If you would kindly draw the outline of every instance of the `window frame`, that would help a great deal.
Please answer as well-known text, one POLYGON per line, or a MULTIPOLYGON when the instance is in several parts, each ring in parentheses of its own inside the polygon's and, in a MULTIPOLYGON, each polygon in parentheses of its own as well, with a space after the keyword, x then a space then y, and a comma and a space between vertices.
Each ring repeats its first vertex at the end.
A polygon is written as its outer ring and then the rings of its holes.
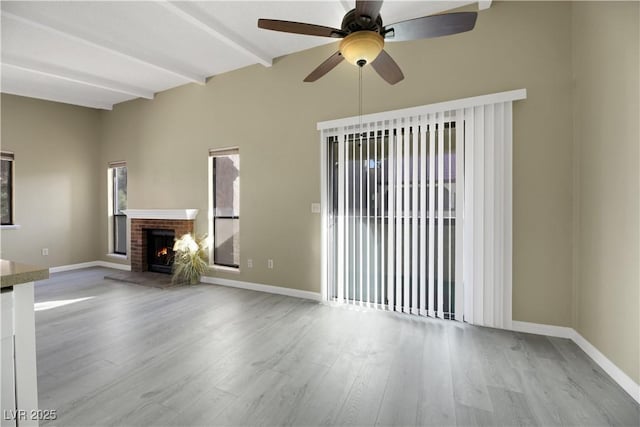
POLYGON ((9 222, 4 222, 0 217, 0 225, 4 227, 8 227, 15 226, 14 197, 15 193, 15 157, 14 153, 6 151, 0 151, 0 161, 4 162, 6 161, 10 167, 9 171, 8 180, 9 178, 8 186, 9 222))
MULTIPOLYGON (((210 264, 213 268, 228 269, 234 271, 240 271, 241 260, 239 260, 237 265, 228 263, 216 262, 215 255, 216 245, 215 247, 216 225, 216 219, 238 220, 238 229, 239 231, 240 216, 238 211, 238 215, 216 215, 216 158, 234 155, 240 156, 239 147, 230 147, 221 149, 213 149, 209 150, 209 181, 210 187, 209 192, 210 204, 209 202, 210 216, 209 214, 210 221, 209 225, 210 235, 209 256, 210 264)), ((238 188, 238 198, 240 191, 238 188)))
POLYGON ((118 208, 118 193, 119 187, 117 184, 117 170, 123 168, 127 169, 126 162, 113 162, 109 164, 110 186, 111 193, 110 198, 109 214, 111 222, 111 244, 110 253, 116 255, 123 256, 127 256, 127 244, 126 240, 128 234, 126 228, 126 214, 120 213, 121 212, 118 208), (124 252, 117 250, 118 236, 117 238, 118 228, 117 226, 118 218, 125 217, 125 237, 124 252))

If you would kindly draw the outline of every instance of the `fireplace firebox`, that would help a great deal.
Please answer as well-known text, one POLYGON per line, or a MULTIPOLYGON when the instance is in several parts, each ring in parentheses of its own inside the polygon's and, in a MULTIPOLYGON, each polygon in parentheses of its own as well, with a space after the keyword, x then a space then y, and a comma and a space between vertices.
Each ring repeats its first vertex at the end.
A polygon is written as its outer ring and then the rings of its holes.
POLYGON ((151 229, 147 231, 147 252, 148 270, 162 273, 171 274, 174 258, 174 253, 173 249, 175 234, 173 230, 159 229, 151 229))

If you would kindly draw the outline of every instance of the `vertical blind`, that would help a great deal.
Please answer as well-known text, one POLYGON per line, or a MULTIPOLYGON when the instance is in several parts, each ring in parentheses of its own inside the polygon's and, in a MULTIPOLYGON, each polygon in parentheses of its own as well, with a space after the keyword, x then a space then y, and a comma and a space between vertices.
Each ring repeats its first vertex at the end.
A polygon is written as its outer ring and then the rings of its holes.
POLYGON ((459 320, 500 327, 511 321, 511 101, 527 97, 523 90, 385 113, 321 123, 317 126, 322 131, 323 233, 323 295, 327 300, 350 304, 355 304, 420 315, 459 320))
POLYGON ((403 312, 449 318, 462 314, 461 284, 456 275, 460 276, 461 251, 456 252, 456 208, 462 193, 458 194, 455 186, 461 186, 462 173, 458 173, 457 162, 464 156, 461 144, 455 144, 463 130, 450 116, 440 113, 419 117, 378 122, 363 126, 361 133, 351 126, 329 139, 327 148, 331 166, 328 175, 333 190, 329 208, 329 231, 333 249, 328 297, 337 301, 370 305, 403 312))
POLYGON ((465 264, 463 279, 465 291, 465 321, 480 325, 505 328, 511 328, 512 296, 512 102, 501 102, 464 109, 465 131, 465 175, 467 176, 464 201, 463 259, 465 264))

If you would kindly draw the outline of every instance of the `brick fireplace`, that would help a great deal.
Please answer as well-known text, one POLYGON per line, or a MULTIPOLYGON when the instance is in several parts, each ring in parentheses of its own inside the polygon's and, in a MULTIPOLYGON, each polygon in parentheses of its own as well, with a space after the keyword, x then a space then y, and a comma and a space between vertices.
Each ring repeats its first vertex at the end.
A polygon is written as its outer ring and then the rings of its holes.
POLYGON ((166 210, 134 210, 132 209, 124 211, 130 221, 130 251, 131 271, 136 272, 148 271, 147 246, 147 236, 149 230, 170 230, 174 232, 176 239, 187 233, 193 233, 195 220, 198 210, 194 209, 166 210))

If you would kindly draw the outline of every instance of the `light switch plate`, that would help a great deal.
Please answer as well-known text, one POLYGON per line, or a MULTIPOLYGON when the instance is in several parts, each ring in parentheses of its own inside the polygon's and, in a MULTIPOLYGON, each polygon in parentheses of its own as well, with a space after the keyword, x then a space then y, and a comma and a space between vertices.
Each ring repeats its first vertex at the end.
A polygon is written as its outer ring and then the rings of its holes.
POLYGON ((321 211, 321 207, 320 203, 312 203, 311 206, 311 212, 314 213, 320 213, 321 211))

